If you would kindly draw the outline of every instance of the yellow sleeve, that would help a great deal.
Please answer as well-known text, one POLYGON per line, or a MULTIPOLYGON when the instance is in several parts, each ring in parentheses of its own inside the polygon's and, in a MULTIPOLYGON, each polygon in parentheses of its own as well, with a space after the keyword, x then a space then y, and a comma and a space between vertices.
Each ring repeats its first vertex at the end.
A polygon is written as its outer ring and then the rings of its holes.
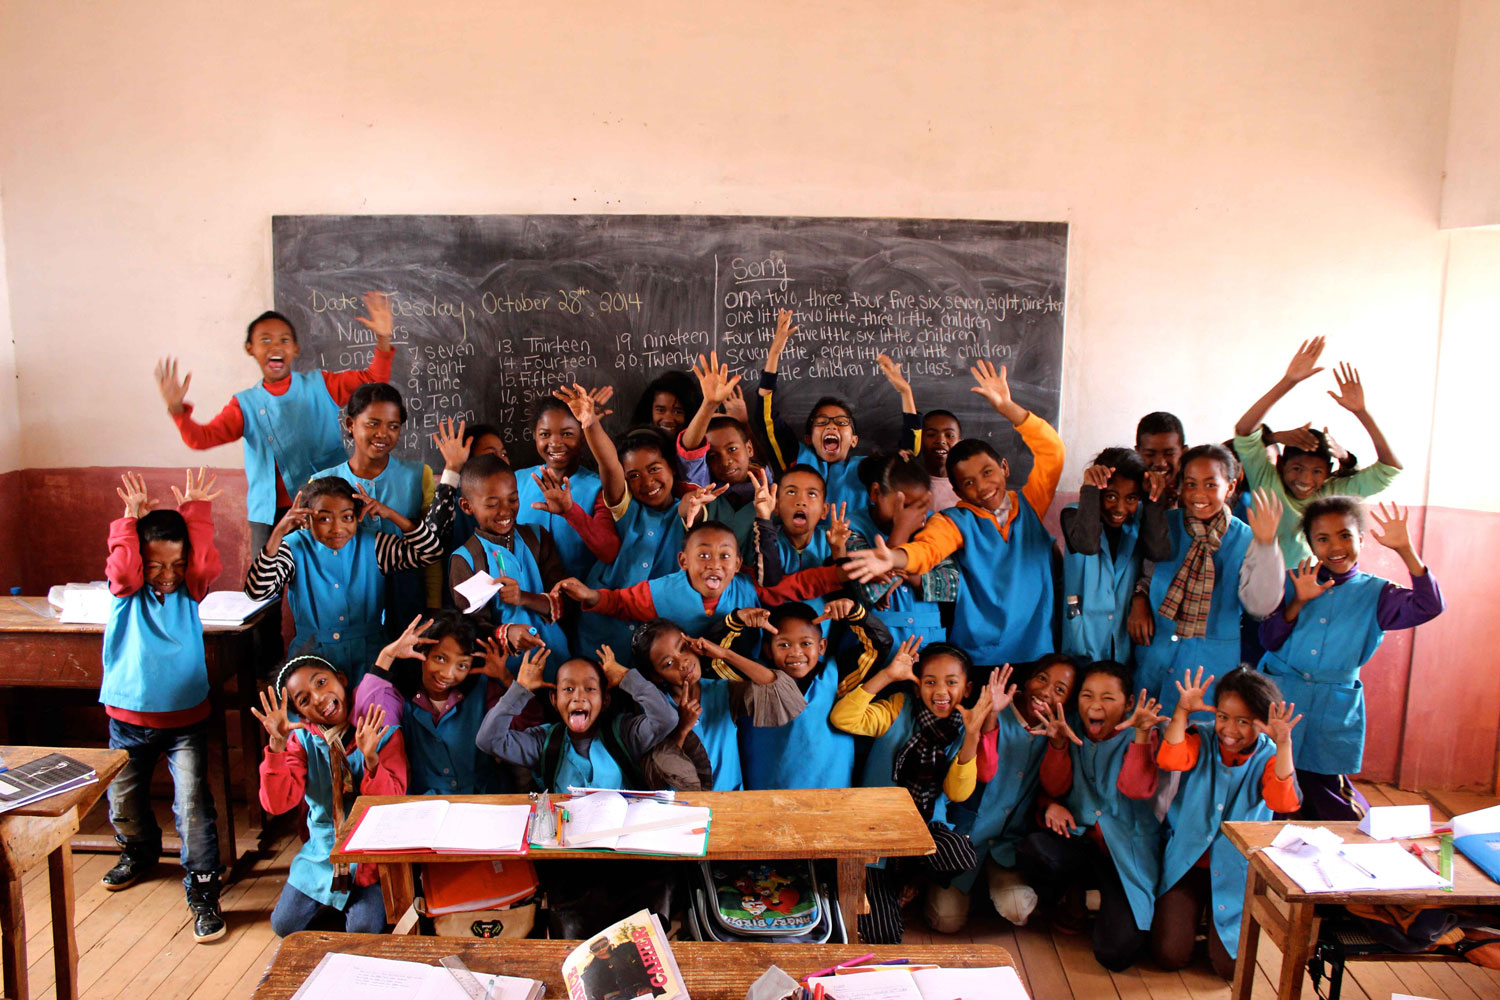
POLYGON ((860 686, 840 698, 829 713, 829 723, 839 729, 857 736, 880 737, 890 728, 903 707, 905 696, 899 693, 878 701, 875 696, 860 686))
POLYGON ((1033 455, 1034 463, 1026 484, 1021 491, 1039 517, 1045 516, 1055 496, 1062 474, 1065 457, 1065 445, 1053 427, 1032 412, 1016 429, 1033 455))
POLYGON ((943 787, 944 793, 950 801, 959 802, 967 800, 974 793, 977 783, 977 756, 966 763, 960 763, 956 755, 946 774, 943 787))
MULTIPOLYGON (((442 606, 443 571, 442 559, 427 566, 424 572, 425 595, 427 608, 436 609, 442 606)), ((424 464, 422 483, 422 514, 424 518, 435 497, 435 488, 436 482, 431 467, 424 464)))
POLYGON ((923 575, 963 546, 963 537, 956 525, 942 513, 931 515, 921 530, 908 542, 898 547, 907 553, 908 561, 905 571, 917 575, 923 575))
MULTIPOLYGON (((629 507, 631 502, 631 497, 628 487, 624 492, 620 502, 615 505, 609 505, 606 497, 605 501, 611 514, 616 522, 623 518, 629 507)), ((605 496, 601 490, 600 497, 605 496)))

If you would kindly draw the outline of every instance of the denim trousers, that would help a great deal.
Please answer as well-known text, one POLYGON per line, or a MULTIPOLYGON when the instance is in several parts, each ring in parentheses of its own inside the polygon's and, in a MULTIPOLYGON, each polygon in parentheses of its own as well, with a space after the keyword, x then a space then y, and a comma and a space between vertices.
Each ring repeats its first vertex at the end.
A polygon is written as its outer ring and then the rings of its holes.
MULTIPOLYGON (((369 886, 354 886, 344 909, 344 930, 351 933, 383 933, 386 926, 384 903, 379 882, 369 886)), ((269 920, 273 930, 280 938, 306 929, 323 906, 320 902, 308 896, 289 882, 284 885, 269 920)))
POLYGON ((207 720, 181 728, 157 729, 143 727, 111 718, 109 722, 109 747, 128 751, 128 761, 108 789, 110 819, 120 844, 149 861, 160 855, 161 831, 150 805, 151 776, 159 759, 165 755, 174 785, 173 814, 181 842, 180 861, 187 872, 221 872, 216 809, 207 782, 207 720))

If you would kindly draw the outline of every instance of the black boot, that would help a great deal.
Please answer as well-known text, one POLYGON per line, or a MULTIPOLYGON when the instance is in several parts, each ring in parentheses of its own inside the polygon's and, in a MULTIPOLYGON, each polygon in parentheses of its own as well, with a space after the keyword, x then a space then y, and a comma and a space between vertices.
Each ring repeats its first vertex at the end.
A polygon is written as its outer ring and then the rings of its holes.
POLYGON ((193 931, 195 942, 200 943, 216 940, 226 933, 226 924, 219 904, 220 883, 218 874, 213 872, 189 872, 189 884, 186 889, 187 904, 194 915, 193 931))
POLYGON ((158 860, 160 851, 159 845, 141 843, 133 844, 127 843, 117 836, 116 841, 121 844, 122 852, 116 865, 102 876, 101 883, 107 891, 118 891, 128 887, 149 873, 158 860))

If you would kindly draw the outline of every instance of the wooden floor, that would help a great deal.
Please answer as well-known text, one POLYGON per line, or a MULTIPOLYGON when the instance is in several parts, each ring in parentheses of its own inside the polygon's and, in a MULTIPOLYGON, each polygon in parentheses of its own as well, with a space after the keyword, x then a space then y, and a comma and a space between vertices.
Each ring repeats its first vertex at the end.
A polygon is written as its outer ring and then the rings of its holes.
MULTIPOLYGON (((194 945, 179 872, 164 864, 155 878, 119 893, 104 892, 98 879, 114 863, 114 855, 75 854, 76 917, 81 996, 90 1000, 143 1000, 152 997, 192 1000, 248 1000, 277 946, 268 919, 298 845, 295 834, 287 831, 264 851, 242 862, 242 875, 224 891, 223 903, 230 930, 223 939, 208 945, 194 945)), ((1214 975, 1205 956, 1185 971, 1166 973, 1144 963, 1124 973, 1108 973, 1092 959, 1087 936, 1054 935, 1045 927, 1016 928, 999 918, 978 894, 968 928, 954 936, 934 935, 915 917, 908 933, 909 942, 990 943, 1002 945, 1014 958, 1035 1000, 1220 1000, 1228 996, 1228 985, 1214 975)), ((1355 963, 1345 979, 1343 996, 1351 1000, 1387 1000, 1393 992, 1449 1000, 1491 1000, 1500 996, 1500 974, 1462 963, 1355 963)), ((55 996, 45 865, 38 868, 27 879, 25 901, 32 996, 38 1000, 55 996)), ((1435 793, 1427 797, 1382 786, 1362 786, 1374 805, 1429 801, 1442 817, 1496 803, 1495 799, 1461 793, 1435 793)), ((1255 998, 1271 998, 1278 957, 1269 941, 1262 941, 1255 998)), ((108 832, 102 809, 85 821, 85 832, 108 832)), ((170 812, 162 802, 164 828, 170 829, 170 812)))

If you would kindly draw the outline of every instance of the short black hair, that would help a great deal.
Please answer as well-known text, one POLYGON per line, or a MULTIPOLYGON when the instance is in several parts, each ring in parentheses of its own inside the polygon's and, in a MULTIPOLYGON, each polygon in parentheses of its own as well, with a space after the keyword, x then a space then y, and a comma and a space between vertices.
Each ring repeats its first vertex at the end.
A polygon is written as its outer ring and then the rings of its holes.
POLYGON ((509 474, 514 476, 513 468, 497 455, 489 454, 474 455, 466 461, 460 473, 460 492, 466 496, 483 482, 497 475, 509 474))
POLYGON ((1078 669, 1076 687, 1080 689, 1089 677, 1102 674, 1112 676, 1118 680, 1127 699, 1138 693, 1134 689, 1134 670, 1129 665, 1113 660, 1095 660, 1078 669))
POLYGON ((568 418, 577 421, 568 405, 562 400, 549 394, 539 397, 536 402, 532 414, 532 422, 533 428, 547 412, 560 411, 568 418))
POLYGON ((1136 429, 1136 441, 1138 446, 1144 436, 1154 434, 1175 433, 1184 447, 1186 439, 1182 421, 1175 415, 1166 411, 1154 411, 1141 418, 1136 429))
POLYGON ((443 609, 431 613, 431 623, 422 637, 438 641, 451 636, 458 644, 465 655, 473 655, 478 648, 478 630, 475 624, 475 619, 452 609, 443 609))
POLYGON ((721 531, 725 533, 735 542, 737 551, 739 547, 738 537, 730 526, 722 521, 705 519, 698 521, 686 530, 683 537, 683 547, 685 551, 688 542, 694 535, 709 531, 721 531))
POLYGON ((962 665, 964 676, 972 681, 974 670, 974 666, 971 656, 958 647, 946 642, 936 642, 929 645, 923 646, 913 672, 917 677, 921 677, 924 666, 932 660, 940 656, 947 656, 955 659, 962 665))
POLYGON ((1049 666, 1061 664, 1070 667, 1074 672, 1074 679, 1065 708, 1076 702, 1077 692, 1082 680, 1083 662, 1071 655, 1059 652, 1053 652, 1044 655, 1036 660, 1021 665, 1013 671, 1011 680, 1019 692, 1023 690, 1030 679, 1049 666))
POLYGON ((176 510, 163 509, 149 512, 138 519, 136 525, 139 544, 143 549, 149 542, 177 542, 187 546, 189 539, 187 524, 182 515, 176 510))
POLYGON ((661 637, 675 632, 685 634, 681 626, 669 619, 658 617, 645 622, 636 629, 631 638, 631 652, 632 662, 635 668, 650 679, 659 680, 660 678, 650 657, 651 646, 661 637))
POLYGON ((343 673, 329 661, 319 656, 310 654, 292 656, 279 665, 275 673, 274 688, 279 691, 284 690, 291 676, 303 669, 326 669, 342 677, 343 673))
POLYGON ((737 431, 748 441, 751 435, 748 427, 741 421, 736 418, 722 414, 711 418, 707 427, 707 431, 725 430, 732 429, 737 431))
POLYGON ((626 455, 639 451, 655 450, 659 452, 671 470, 675 481, 682 478, 675 447, 669 436, 656 427, 648 425, 634 428, 625 433, 619 442, 617 452, 622 463, 626 455))
POLYGON ((958 416, 952 411, 945 409, 938 408, 926 411, 922 416, 923 425, 930 418, 947 418, 952 420, 959 425, 961 434, 961 422, 958 416))
POLYGON ((363 501, 358 497, 352 484, 338 476, 323 476, 310 481, 300 490, 304 506, 311 506, 316 500, 325 496, 339 497, 352 501, 356 514, 363 508, 363 501))
POLYGON ((464 435, 464 441, 473 442, 484 436, 495 436, 504 442, 504 436, 500 429, 493 425, 486 423, 473 423, 465 426, 464 435))
POLYGON ((887 491, 897 490, 907 487, 931 488, 931 477, 920 462, 897 455, 892 456, 876 452, 862 460, 857 467, 857 474, 861 482, 867 489, 876 485, 887 491))
POLYGON ((1309 450, 1290 445, 1283 445, 1277 460, 1278 475, 1282 472, 1287 462, 1294 458, 1304 456, 1323 461, 1327 466, 1329 474, 1332 474, 1337 464, 1333 456, 1326 434, 1319 429, 1305 428, 1315 439, 1317 443, 1315 449, 1309 450))
POLYGON ((1115 475, 1134 481, 1144 487, 1147 468, 1135 450, 1123 447, 1109 447, 1101 451, 1093 460, 1092 464, 1113 468, 1115 475))
POLYGON ((270 320, 275 320, 284 323, 291 332, 294 342, 298 339, 297 331, 291 321, 282 313, 272 310, 267 310, 251 320, 246 329, 245 343, 249 344, 252 340, 254 328, 261 323, 270 320))
POLYGON ((1310 543, 1313 526, 1317 518, 1328 515, 1341 515, 1353 518, 1360 533, 1364 532, 1366 528, 1365 510, 1362 500, 1358 497, 1343 495, 1332 495, 1314 499, 1304 508, 1299 527, 1305 539, 1310 543))
POLYGON ((1246 665, 1242 664, 1218 679, 1215 689, 1215 706, 1225 694, 1234 694, 1244 702, 1254 717, 1263 722, 1267 721, 1271 704, 1282 700, 1279 690, 1274 682, 1269 676, 1246 665))
POLYGON ((813 427, 813 422, 819 410, 825 407, 833 406, 842 409, 851 421, 851 429, 856 436, 858 435, 858 424, 853 408, 842 398, 830 395, 826 395, 818 399, 809 411, 805 421, 804 434, 810 437, 813 427))
POLYGON ((826 492, 827 485, 826 479, 821 472, 810 464, 799 462, 787 467, 777 479, 783 481, 792 474, 805 474, 814 476, 826 492))
POLYGON ((773 627, 779 627, 780 623, 787 621, 800 621, 812 625, 819 614, 810 605, 799 601, 789 601, 770 609, 769 616, 769 624, 773 627))
POLYGON ((1202 459, 1206 459, 1216 462, 1223 468, 1228 482, 1232 485, 1239 479, 1240 467, 1235 456, 1230 450, 1219 444, 1203 444, 1188 449, 1182 454, 1179 465, 1179 481, 1191 462, 1202 459))
POLYGON ((686 372, 678 370, 670 370, 649 382, 638 401, 633 416, 633 424, 650 425, 655 396, 659 393, 667 393, 675 397, 683 407, 686 419, 690 421, 702 403, 702 393, 697 381, 686 372))
POLYGON ((957 481, 956 469, 959 464, 981 455, 990 457, 998 463, 1004 461, 998 452, 986 441, 976 438, 967 438, 959 442, 950 449, 945 464, 945 470, 950 481, 957 481))
POLYGON ((358 386, 350 396, 345 408, 345 416, 352 421, 370 406, 380 403, 390 403, 397 406, 402 424, 407 420, 407 413, 401 393, 391 385, 384 382, 368 382, 358 386))

